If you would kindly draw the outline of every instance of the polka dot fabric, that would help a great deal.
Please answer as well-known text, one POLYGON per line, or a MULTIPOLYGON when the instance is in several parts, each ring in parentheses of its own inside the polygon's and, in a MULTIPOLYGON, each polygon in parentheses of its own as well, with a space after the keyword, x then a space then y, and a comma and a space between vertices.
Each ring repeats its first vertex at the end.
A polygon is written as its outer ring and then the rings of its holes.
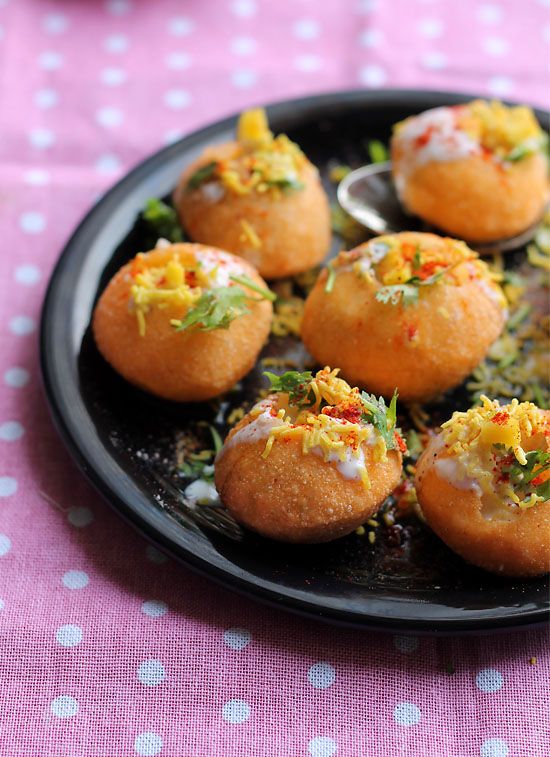
POLYGON ((470 90, 547 105, 550 10, 546 1, 415 0, 211 0, 204 2, 125 0, 0 0, 0 209, 2 236, 0 259, 0 683, 0 756, 130 757, 134 755, 254 757, 286 756, 547 757, 550 751, 544 716, 548 703, 545 635, 534 631, 476 639, 440 639, 354 633, 296 619, 232 595, 174 563, 132 531, 90 489, 68 458, 49 420, 39 380, 36 328, 45 287, 59 250, 78 220, 111 182, 152 151, 203 124, 254 103, 337 88, 398 86, 470 90))

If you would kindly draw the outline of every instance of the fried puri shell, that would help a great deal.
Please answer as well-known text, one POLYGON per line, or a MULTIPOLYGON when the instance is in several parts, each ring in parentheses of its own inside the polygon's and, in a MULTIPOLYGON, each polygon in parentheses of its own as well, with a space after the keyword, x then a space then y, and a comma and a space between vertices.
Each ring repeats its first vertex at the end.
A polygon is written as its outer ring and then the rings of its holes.
MULTIPOLYGON (((269 333, 273 307, 267 300, 249 302, 250 313, 232 321, 227 329, 218 329, 211 331, 176 332, 169 322, 182 317, 181 309, 173 306, 160 308, 152 306, 146 317, 146 333, 140 337, 136 316, 129 308, 130 289, 133 283, 130 261, 118 271, 102 294, 94 312, 92 327, 97 346, 106 360, 129 382, 160 397, 181 402, 206 400, 228 390, 252 368, 269 333)), ((166 249, 155 249, 141 257, 148 267, 164 267, 176 251, 191 263, 203 251, 221 253, 201 245, 179 244, 166 249)), ((265 283, 253 268, 245 260, 235 258, 234 262, 243 274, 262 287, 266 287, 265 283)))
MULTIPOLYGON (((446 162, 433 161, 416 167, 402 179, 401 198, 408 210, 450 234, 459 238, 484 243, 500 240, 519 234, 540 220, 549 197, 546 159, 538 152, 517 162, 504 165, 481 155, 474 155, 446 162)), ((398 138, 393 139, 392 158, 397 175, 404 157, 398 138)))
MULTIPOLYGON (((340 365, 342 376, 350 383, 389 398, 396 386, 401 400, 407 402, 425 401, 459 384, 485 357, 489 348, 501 332, 504 324, 504 310, 489 292, 495 287, 489 280, 470 280, 457 286, 440 281, 437 285, 423 288, 417 304, 407 306, 386 304, 375 300, 376 293, 382 285, 375 281, 362 281, 353 270, 339 270, 331 293, 325 292, 327 273, 325 269, 321 274, 306 301, 302 326, 302 340, 318 364, 340 365)), ((414 243, 422 238, 422 242, 440 240, 434 235, 408 233, 404 236, 414 243)))
POLYGON ((189 178, 200 168, 216 160, 222 160, 232 153, 234 146, 230 144, 210 148, 184 172, 174 196, 174 201, 182 224, 193 240, 227 250, 245 259, 257 268, 265 279, 274 279, 288 276, 310 269, 322 261, 329 249, 331 236, 329 204, 315 167, 307 161, 299 176, 305 187, 299 190, 260 193, 256 192, 241 195, 226 190, 219 184, 206 183, 194 190, 187 189, 189 178), (250 225, 260 240, 260 246, 254 245, 243 231, 242 220, 250 225))
MULTIPOLYGON (((437 459, 449 456, 436 438, 430 443, 417 463, 415 485, 420 506, 429 525, 446 544, 470 563, 489 571, 511 576, 537 576, 550 571, 550 501, 543 502, 525 510, 515 509, 503 504, 502 513, 486 510, 480 496, 473 490, 456 488, 452 483, 439 476, 434 464, 437 459)), ((534 438, 531 448, 542 445, 542 439, 534 438)))
POLYGON ((280 541, 302 543, 317 543, 326 542, 348 534, 372 516, 399 482, 401 474, 402 456, 397 450, 388 451, 386 461, 374 462, 372 446, 364 445, 365 462, 371 481, 371 489, 366 489, 361 481, 344 478, 334 463, 325 462, 322 457, 312 453, 302 454, 300 439, 279 440, 274 443, 267 458, 261 458, 267 439, 229 443, 235 433, 252 421, 248 415, 230 433, 215 465, 215 484, 222 501, 238 522, 263 535, 280 541))

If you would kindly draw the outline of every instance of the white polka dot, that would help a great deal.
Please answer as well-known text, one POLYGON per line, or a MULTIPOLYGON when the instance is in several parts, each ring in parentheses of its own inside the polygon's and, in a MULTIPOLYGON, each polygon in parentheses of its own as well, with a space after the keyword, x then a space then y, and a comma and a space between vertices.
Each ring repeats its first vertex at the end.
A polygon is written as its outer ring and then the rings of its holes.
POLYGON ((17 491, 18 485, 17 480, 10 476, 0 476, 0 497, 7 497, 13 495, 17 491))
POLYGON ((65 15, 58 13, 50 13, 43 20, 42 26, 45 32, 49 34, 61 34, 67 30, 69 23, 68 19, 65 15))
POLYGON ((371 28, 364 31, 360 34, 359 41, 362 46, 369 48, 374 48, 380 46, 384 41, 384 36, 380 29, 375 28, 371 28))
POLYGON ((441 70, 447 67, 447 59, 446 55, 440 52, 435 51, 431 51, 424 54, 421 59, 421 62, 424 68, 432 70, 441 70))
POLYGON ((489 24, 498 24, 502 19, 502 10, 500 6, 492 4, 481 4, 477 10, 477 17, 482 23, 489 24))
POLYGON ((495 56, 501 56, 505 55, 508 50, 508 42, 502 38, 496 37, 489 37, 484 39, 482 44, 484 50, 488 55, 495 56))
POLYGON ((36 324, 33 318, 23 315, 15 316, 10 319, 9 326, 11 332, 16 335, 21 336, 27 335, 35 331, 36 327, 36 324))
POLYGON ((222 710, 222 716, 225 721, 231 724, 240 724, 246 721, 250 716, 250 708, 247 702, 233 698, 224 704, 222 710))
POLYGON ((109 154, 104 154, 99 157, 95 163, 95 167, 98 172, 104 174, 108 174, 116 172, 121 169, 121 162, 119 158, 115 155, 109 154))
POLYGON ((185 17, 175 17, 169 21, 168 29, 171 34, 175 36, 187 36, 193 32, 195 25, 192 19, 185 17))
POLYGON ((162 664, 159 660, 151 659, 143 662, 139 665, 137 673, 138 678, 141 683, 147 686, 157 686, 165 680, 165 670, 162 664))
POLYGON ((165 133, 164 140, 165 144, 172 144, 180 140, 184 135, 182 131, 178 129, 172 129, 165 133))
POLYGON ((70 523, 77 528, 83 528, 91 524, 94 520, 94 516, 91 510, 86 507, 74 507, 69 510, 67 517, 70 523))
POLYGON ((333 739, 323 736, 319 736, 312 739, 308 742, 308 753, 313 757, 331 757, 337 753, 337 744, 333 739))
POLYGON ((121 34, 114 34, 107 37, 104 41, 104 46, 107 51, 108 52, 116 54, 124 53, 128 49, 129 45, 129 40, 125 35, 121 34))
POLYGON ((331 665, 325 662, 318 662, 311 666, 308 671, 308 680, 313 687, 317 689, 325 689, 330 687, 334 683, 335 677, 335 670, 331 665))
POLYGON ((434 18, 426 18, 421 20, 418 24, 418 30, 421 35, 427 38, 434 38, 438 37, 442 34, 443 30, 443 26, 442 22, 438 19, 434 18))
POLYGON ((358 0, 357 9, 358 13, 368 14, 372 13, 376 9, 377 5, 377 0, 358 0))
MULTIPOLYGON (((0 534, 0 557, 5 556, 10 550, 12 545, 9 537, 4 534, 0 534)), ((0 487, 3 479, 0 477, 0 487)), ((1 488, 0 489, 0 496, 2 496, 1 493, 1 488)))
POLYGON ((95 115, 96 120, 98 124, 106 128, 110 128, 119 126, 123 119, 123 115, 120 109, 110 106, 99 108, 95 115))
POLYGON ((144 732, 137 736, 134 743, 134 750, 141 757, 153 757, 159 754, 163 745, 162 737, 152 732, 144 732))
POLYGON ((85 588, 89 582, 89 577, 86 572, 77 570, 70 570, 65 573, 62 578, 62 581, 65 587, 71 590, 85 588))
POLYGON ((167 56, 165 60, 167 67, 176 70, 183 70, 189 68, 191 65, 192 59, 190 55, 184 52, 173 52, 167 56))
POLYGON ((255 15, 257 9, 254 0, 235 0, 232 2, 231 9, 236 16, 243 18, 249 18, 255 15))
POLYGON ((26 264, 17 267, 15 271, 15 278, 17 282, 26 285, 31 286, 37 283, 41 277, 41 273, 38 267, 32 264, 26 264))
POLYGON ((509 754, 508 745, 504 740, 497 738, 492 738, 484 741, 480 749, 480 757, 505 757, 509 754))
POLYGON ((490 93, 496 96, 506 96, 513 90, 514 86, 512 79, 505 76, 492 76, 488 82, 488 86, 490 93))
POLYGON ((230 48, 232 53, 245 56, 253 54, 257 48, 257 42, 253 38, 249 37, 237 37, 231 41, 230 48))
POLYGON ((20 367, 13 367, 6 370, 4 374, 4 380, 7 385, 13 388, 22 388, 28 383, 30 376, 29 372, 25 369, 20 367))
POLYGON ((542 28, 542 33, 541 31, 542 37, 544 42, 549 43, 550 43, 550 25, 549 25, 542 28))
POLYGON ((363 85, 372 88, 382 87, 387 81, 387 76, 385 70, 380 66, 376 64, 370 64, 361 68, 359 72, 359 80, 363 85))
POLYGON ((21 438, 25 431, 24 427, 19 422, 15 421, 6 421, 0 425, 0 440, 7 441, 15 441, 21 438))
POLYGON ((544 7, 550 7, 550 0, 538 0, 538 3, 544 7))
POLYGON ((50 708, 52 713, 59 718, 67 718, 72 717, 77 714, 79 706, 77 701, 73 696, 63 695, 55 698, 51 703, 50 708))
POLYGON ((24 173, 23 178, 25 183, 29 185, 38 186, 43 186, 47 185, 50 181, 50 175, 48 171, 43 169, 30 169, 24 173))
POLYGON ((164 101, 167 106, 173 109, 182 109, 188 106, 191 101, 191 96, 186 90, 170 90, 165 93, 164 97, 164 101))
POLYGON ((100 76, 102 83, 108 86, 119 86, 125 82, 127 78, 127 74, 125 70, 118 68, 111 67, 103 69, 100 76))
POLYGON ((60 53, 53 51, 45 51, 39 55, 38 60, 38 64, 41 69, 51 71, 56 70, 62 67, 64 63, 64 58, 60 53))
POLYGON ((297 56, 294 60, 294 66, 297 70, 308 73, 318 71, 322 66, 322 61, 320 57, 315 55, 307 54, 297 56))
POLYGON ((227 646, 234 650, 241 651, 250 643, 252 637, 250 632, 246 629, 237 627, 233 627, 226 630, 223 635, 224 641, 227 646))
POLYGON ((312 19, 302 19, 295 22, 292 30, 295 37, 304 40, 309 40, 317 38, 320 33, 320 28, 318 22, 312 19))
POLYGON ((44 109, 48 109, 56 106, 59 100, 59 96, 56 90, 50 89, 43 89, 36 92, 34 98, 35 105, 40 108, 44 109))
POLYGON ((2 25, 0 25, 0 39, 1 41, 4 37, 5 35, 4 29, 2 25))
POLYGON ((46 149, 52 146, 55 142, 55 135, 51 130, 44 128, 34 128, 29 133, 29 140, 32 146, 38 149, 46 149))
POLYGON ((501 673, 491 668, 480 670, 476 677, 476 685, 479 690, 485 693, 494 693, 501 689, 503 685, 503 677, 501 673))
POLYGON ((232 77, 232 81, 234 85, 239 88, 248 88, 253 86, 256 84, 258 77, 257 73, 255 71, 248 69, 241 69, 233 72, 232 77))
POLYGON ((141 607, 141 611, 146 615, 150 617, 161 617, 165 615, 168 611, 168 605, 164 602, 160 600, 149 600, 144 602, 141 607))
POLYGON ((5 605, 5 603, 3 599, 0 599, 0 611, 2 611, 4 609, 5 605))
POLYGON ((401 702, 394 708, 393 715, 394 719, 397 724, 405 726, 410 726, 415 725, 421 720, 421 710, 415 705, 408 702, 401 702))
POLYGON ((21 214, 19 218, 19 225, 22 231, 29 234, 35 234, 40 233, 46 228, 46 219, 42 213, 32 211, 28 211, 21 214))
POLYGON ((82 641, 83 633, 81 628, 74 625, 68 624, 59 627, 56 632, 56 639, 59 644, 64 647, 73 647, 78 645, 82 641))
POLYGON ((121 16, 129 13, 132 8, 130 0, 107 0, 106 4, 106 8, 107 12, 113 15, 117 16, 121 16))
POLYGON ((148 545, 145 551, 147 559, 153 563, 158 564, 162 564, 168 562, 168 557, 158 549, 152 545, 148 545))
POLYGON ((419 643, 417 638, 413 636, 405 636, 397 635, 393 637, 393 641, 395 648, 399 651, 403 653, 410 653, 415 651, 418 649, 419 643))

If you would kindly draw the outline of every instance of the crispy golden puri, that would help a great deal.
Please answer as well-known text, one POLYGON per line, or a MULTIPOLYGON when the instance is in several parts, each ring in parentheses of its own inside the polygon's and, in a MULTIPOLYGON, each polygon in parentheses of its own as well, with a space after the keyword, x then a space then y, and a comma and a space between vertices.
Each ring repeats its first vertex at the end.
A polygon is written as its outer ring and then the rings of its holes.
POLYGON ((139 255, 120 269, 110 282, 100 298, 93 315, 93 332, 98 348, 108 362, 126 379, 140 388, 167 399, 178 401, 196 401, 208 399, 228 390, 252 368, 269 333, 272 311, 271 301, 263 298, 261 292, 269 293, 263 280, 246 261, 214 248, 192 244, 176 244, 139 255), (218 326, 204 331, 204 322, 191 323, 183 330, 178 330, 208 305, 219 302, 218 326), (233 276, 246 279, 244 283, 232 280, 233 276), (233 298, 237 295, 236 311, 233 298))
POLYGON ((328 200, 321 184, 317 170, 295 144, 282 135, 275 138, 268 128, 264 112, 256 109, 242 115, 239 125, 237 142, 211 147, 184 171, 174 196, 174 201, 183 226, 193 240, 225 249, 244 258, 256 267, 264 278, 273 279, 296 274, 317 265, 327 254, 330 244, 330 216, 328 200))
POLYGON ((288 542, 326 542, 349 533, 373 515, 399 482, 401 474, 403 442, 395 431, 394 407, 389 410, 376 405, 378 417, 382 416, 388 432, 383 436, 372 425, 373 418, 356 388, 352 389, 327 368, 317 373, 315 379, 292 371, 286 374, 298 389, 298 393, 279 392, 260 402, 230 433, 215 463, 215 481, 221 500, 239 522, 265 536, 288 542))
POLYGON ((415 483, 419 502, 428 524, 448 546, 469 562, 493 572, 515 576, 534 576, 550 571, 550 502, 548 498, 550 435, 550 412, 540 410, 530 403, 516 403, 502 407, 483 397, 483 407, 456 414, 443 427, 443 432, 432 440, 418 462, 415 483))
POLYGON ((302 326, 302 338, 307 348, 319 364, 336 364, 350 383, 387 397, 397 388, 401 400, 408 402, 424 401, 460 383, 485 356, 490 346, 502 330, 505 318, 505 302, 499 286, 495 284, 486 265, 464 243, 430 234, 405 232, 374 239, 347 253, 343 253, 322 272, 306 302, 302 326))

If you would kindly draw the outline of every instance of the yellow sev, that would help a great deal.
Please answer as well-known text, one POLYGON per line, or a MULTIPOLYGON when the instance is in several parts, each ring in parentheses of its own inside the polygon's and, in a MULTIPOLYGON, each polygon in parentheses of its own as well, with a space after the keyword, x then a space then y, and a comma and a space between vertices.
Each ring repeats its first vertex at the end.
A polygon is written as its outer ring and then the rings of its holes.
POLYGON ((162 309, 173 305, 188 309, 193 306, 200 297, 204 288, 210 286, 210 277, 215 272, 206 273, 197 262, 194 266, 184 266, 179 255, 175 253, 165 266, 155 267, 139 267, 143 257, 140 253, 135 260, 133 274, 134 282, 130 290, 130 308, 135 312, 140 336, 144 336, 146 332, 146 321, 145 316, 152 306, 162 309), (192 274, 193 284, 188 283, 189 274, 192 274))
MULTIPOLYGON (((308 391, 312 393, 314 398, 313 404, 303 409, 289 404, 288 393, 277 393, 277 417, 282 424, 271 428, 262 457, 268 458, 274 443, 280 440, 291 439, 301 440, 301 453, 307 454, 318 450, 326 462, 347 461, 350 457, 356 461, 358 474, 365 488, 370 488, 370 480, 364 461, 362 446, 375 432, 377 437, 373 448, 374 460, 385 460, 387 451, 386 445, 381 435, 376 432, 372 425, 360 420, 362 405, 358 388, 352 388, 343 380, 337 377, 339 370, 326 367, 317 373, 308 386, 308 391), (329 414, 333 407, 336 411, 336 418, 329 414), (355 420, 346 420, 346 413, 355 420), (327 404, 320 410, 322 402, 327 404)), ((258 406, 252 412, 253 418, 263 412, 265 407, 258 406)))
POLYGON ((477 481, 483 493, 493 497, 496 493, 502 500, 509 500, 523 508, 530 507, 544 499, 533 493, 527 500, 522 502, 510 482, 495 475, 494 445, 502 445, 506 450, 511 449, 515 458, 520 465, 527 465, 526 451, 523 446, 526 440, 534 434, 544 432, 545 426, 540 410, 533 403, 527 402, 519 403, 517 399, 512 399, 511 403, 501 407, 498 400, 491 400, 481 395, 482 406, 474 407, 465 412, 454 412, 450 420, 442 424, 442 432, 448 455, 459 460, 467 476, 477 481))

